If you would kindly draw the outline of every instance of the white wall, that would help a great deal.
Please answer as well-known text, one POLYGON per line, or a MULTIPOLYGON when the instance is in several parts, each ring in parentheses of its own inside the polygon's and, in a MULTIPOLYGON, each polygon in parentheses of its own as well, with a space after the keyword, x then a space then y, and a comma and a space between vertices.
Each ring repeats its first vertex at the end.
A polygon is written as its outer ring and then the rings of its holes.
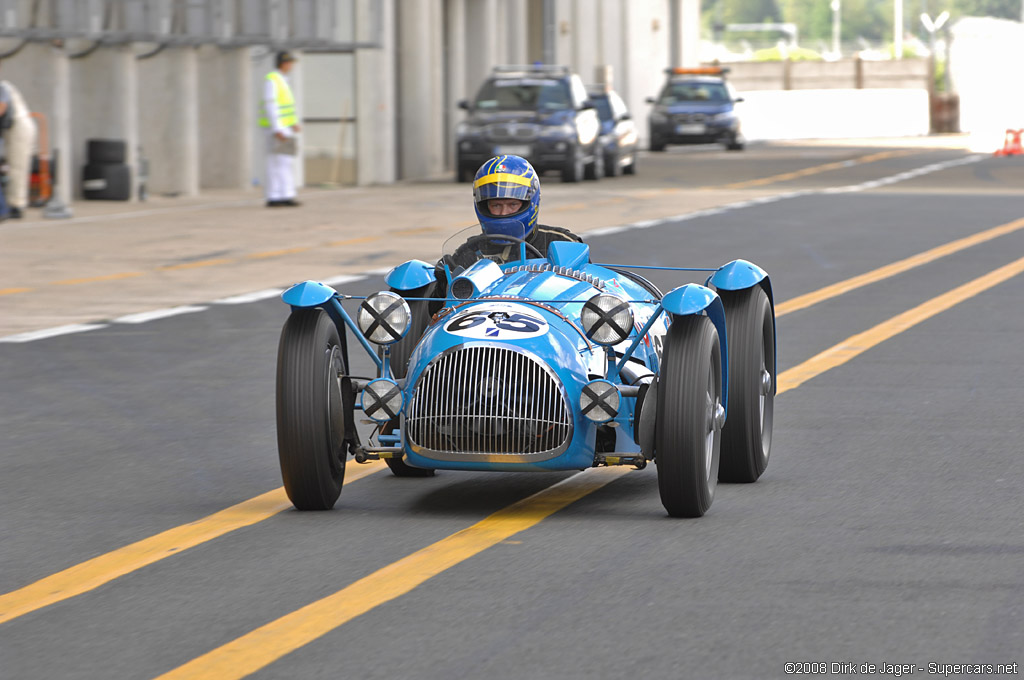
POLYGON ((856 89, 846 90, 830 89, 826 90, 755 91, 739 93, 745 101, 737 105, 737 111, 741 117, 743 134, 749 140, 776 140, 822 138, 890 137, 927 135, 929 131, 928 93, 924 90, 900 89, 856 89))

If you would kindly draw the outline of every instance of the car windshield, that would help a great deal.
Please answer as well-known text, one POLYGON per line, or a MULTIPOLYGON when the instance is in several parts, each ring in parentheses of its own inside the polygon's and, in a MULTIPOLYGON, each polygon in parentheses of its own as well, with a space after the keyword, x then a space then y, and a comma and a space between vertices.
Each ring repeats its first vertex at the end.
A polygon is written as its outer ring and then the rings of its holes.
MULTIPOLYGON (((458 231, 445 241, 442 248, 442 259, 455 274, 469 267, 477 261, 486 258, 502 264, 520 260, 521 246, 517 243, 505 241, 499 236, 484 238, 482 226, 478 224, 458 231)), ((526 258, 536 257, 536 255, 527 250, 526 258)))
POLYGON ((571 99, 568 87, 564 82, 553 79, 520 79, 495 79, 487 81, 481 88, 477 96, 475 107, 482 110, 514 110, 549 111, 570 108, 571 99))
POLYGON ((613 113, 608 98, 605 96, 591 96, 590 99, 596 107, 599 117, 601 121, 608 121, 613 119, 613 113))
POLYGON ((730 101, 729 93, 723 83, 705 82, 671 82, 664 88, 657 103, 668 104, 683 102, 725 102, 730 101))

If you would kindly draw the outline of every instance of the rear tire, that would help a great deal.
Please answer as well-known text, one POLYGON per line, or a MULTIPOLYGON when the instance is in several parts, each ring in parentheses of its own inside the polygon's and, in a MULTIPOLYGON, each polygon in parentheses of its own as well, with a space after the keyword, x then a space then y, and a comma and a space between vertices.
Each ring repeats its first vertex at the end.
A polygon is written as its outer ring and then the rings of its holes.
POLYGON ((621 161, 622 160, 618 153, 613 156, 605 158, 605 175, 608 177, 616 177, 621 175, 623 171, 623 167, 621 161))
POLYGON ((337 327, 321 309, 300 309, 293 312, 284 325, 279 343, 276 397, 278 449, 283 482, 288 497, 298 510, 327 510, 332 508, 340 494, 344 478, 346 456, 345 433, 347 415, 345 409, 340 375, 345 370, 337 327))
POLYGON ((604 155, 603 149, 595 145, 593 156, 593 160, 590 164, 586 166, 585 177, 588 180, 597 180, 604 176, 605 172, 604 155))
POLYGON ((721 433, 716 424, 716 412, 722 395, 721 356, 718 334, 710 319, 704 316, 685 316, 674 319, 666 336, 659 379, 655 444, 659 489, 662 502, 669 515, 675 517, 700 517, 710 508, 714 497, 719 472, 721 433))
POLYGON ((775 352, 774 326, 771 306, 763 289, 759 285, 743 291, 720 291, 725 311, 729 358, 728 416, 722 434, 720 481, 747 483, 756 481, 765 470, 769 458, 772 434, 774 394, 776 390, 774 374, 775 352))
POLYGON ((623 171, 625 175, 635 175, 637 167, 637 153, 635 150, 632 154, 631 161, 628 165, 624 167, 623 171))

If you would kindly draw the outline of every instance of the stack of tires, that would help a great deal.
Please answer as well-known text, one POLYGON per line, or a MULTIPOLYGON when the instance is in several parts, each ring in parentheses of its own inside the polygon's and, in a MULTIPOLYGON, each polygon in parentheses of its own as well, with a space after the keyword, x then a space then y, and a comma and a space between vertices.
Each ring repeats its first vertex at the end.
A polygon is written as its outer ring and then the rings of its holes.
POLYGON ((122 140, 87 139, 87 164, 83 167, 82 188, 84 198, 92 200, 129 200, 131 196, 131 171, 126 162, 126 143, 122 140))

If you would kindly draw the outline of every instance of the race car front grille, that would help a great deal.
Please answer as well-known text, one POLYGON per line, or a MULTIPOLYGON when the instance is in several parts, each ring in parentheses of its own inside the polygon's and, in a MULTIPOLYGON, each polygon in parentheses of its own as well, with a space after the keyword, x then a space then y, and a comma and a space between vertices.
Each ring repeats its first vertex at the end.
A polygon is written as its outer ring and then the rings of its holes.
POLYGON ((487 127, 486 132, 488 138, 494 142, 527 142, 535 140, 537 136, 538 130, 537 126, 532 124, 494 124, 487 127))
POLYGON ((538 461, 556 457, 568 447, 572 434, 572 418, 563 386, 549 367, 526 353, 506 348, 481 345, 455 347, 434 360, 419 377, 408 408, 405 423, 408 440, 414 450, 434 458, 445 460, 538 461))

